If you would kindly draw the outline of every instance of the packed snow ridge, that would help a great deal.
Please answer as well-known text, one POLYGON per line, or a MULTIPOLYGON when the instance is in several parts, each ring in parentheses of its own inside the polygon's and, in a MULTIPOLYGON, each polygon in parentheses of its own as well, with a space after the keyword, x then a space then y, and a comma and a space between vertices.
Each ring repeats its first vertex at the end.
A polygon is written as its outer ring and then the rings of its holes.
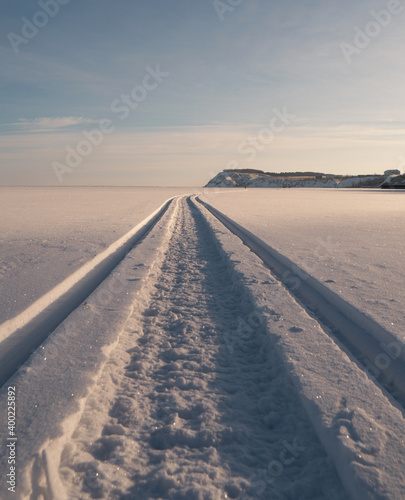
POLYGON ((400 175, 374 175, 345 177, 332 175, 299 173, 293 174, 274 174, 262 172, 258 170, 237 170, 233 171, 229 170, 224 170, 211 179, 205 187, 215 187, 284 188, 300 187, 319 188, 376 188, 383 187, 388 188, 401 186, 405 186, 405 177, 400 175))

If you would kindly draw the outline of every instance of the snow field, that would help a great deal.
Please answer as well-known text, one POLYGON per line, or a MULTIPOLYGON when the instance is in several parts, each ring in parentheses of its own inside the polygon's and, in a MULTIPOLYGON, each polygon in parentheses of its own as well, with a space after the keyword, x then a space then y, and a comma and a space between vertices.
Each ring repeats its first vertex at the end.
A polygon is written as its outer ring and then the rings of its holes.
MULTIPOLYGON (((65 320, 9 382, 17 386, 19 447, 17 455, 21 498, 107 498, 126 499, 137 498, 214 499, 218 498, 335 499, 398 499, 404 488, 404 449, 403 410, 372 380, 272 274, 257 257, 204 208, 184 199, 173 202, 164 216, 91 296, 65 320)), ((0 454, 0 468, 5 471, 5 456, 0 454)), ((0 393, 0 404, 4 404, 5 388, 0 393)))

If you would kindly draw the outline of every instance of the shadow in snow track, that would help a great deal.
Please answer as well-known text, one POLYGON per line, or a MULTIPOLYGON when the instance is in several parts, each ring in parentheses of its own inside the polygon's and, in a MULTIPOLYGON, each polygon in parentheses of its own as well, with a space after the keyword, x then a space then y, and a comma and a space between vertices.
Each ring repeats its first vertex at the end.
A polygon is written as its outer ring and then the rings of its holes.
POLYGON ((269 335, 241 281, 231 267, 228 257, 219 247, 214 234, 200 211, 188 199, 188 206, 183 204, 182 220, 177 227, 149 308, 144 314, 143 336, 139 338, 127 376, 134 378, 136 390, 141 391, 142 384, 148 384, 147 396, 152 402, 151 431, 144 434, 145 448, 149 463, 132 476, 134 486, 120 499, 179 498, 218 498, 213 492, 214 486, 231 498, 317 498, 344 499, 345 495, 335 471, 317 437, 281 361, 272 346, 269 335), (141 366, 151 367, 153 362, 153 369, 143 376, 141 366), (155 346, 159 341, 166 347, 162 349, 155 346), (155 388, 150 389, 151 380, 155 388))
POLYGON ((384 387, 405 407, 405 345, 391 333, 340 297, 256 236, 252 233, 207 203, 197 197, 197 201, 215 216, 221 223, 242 240, 269 268, 273 273, 300 301, 312 314, 319 321, 330 329, 337 339, 345 345, 357 361, 362 370, 366 366, 368 373, 376 384, 379 377, 384 387))

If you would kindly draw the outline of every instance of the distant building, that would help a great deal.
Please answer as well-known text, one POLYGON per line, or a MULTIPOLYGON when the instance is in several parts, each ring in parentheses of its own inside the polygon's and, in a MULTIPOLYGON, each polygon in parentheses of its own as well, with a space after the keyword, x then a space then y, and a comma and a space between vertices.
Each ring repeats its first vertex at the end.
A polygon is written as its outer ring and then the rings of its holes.
POLYGON ((393 169, 391 170, 387 170, 384 172, 384 176, 388 176, 386 177, 393 175, 400 175, 400 171, 397 169, 393 169))

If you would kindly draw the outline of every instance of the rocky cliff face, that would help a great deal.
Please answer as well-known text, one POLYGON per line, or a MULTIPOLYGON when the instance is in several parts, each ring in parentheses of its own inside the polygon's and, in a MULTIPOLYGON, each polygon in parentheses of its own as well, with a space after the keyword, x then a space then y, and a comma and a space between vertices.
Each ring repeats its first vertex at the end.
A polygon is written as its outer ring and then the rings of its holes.
POLYGON ((386 177, 381 175, 371 175, 373 176, 352 177, 342 180, 337 187, 342 188, 375 188, 380 187, 383 182, 385 181, 386 177))
POLYGON ((381 186, 382 188, 387 189, 405 189, 405 174, 403 175, 395 175, 389 176, 381 186))
POLYGON ((337 187, 336 181, 331 179, 321 179, 293 177, 287 178, 277 177, 273 177, 263 174, 254 174, 234 172, 220 172, 212 179, 209 182, 205 187, 247 187, 251 188, 255 187, 266 188, 286 188, 293 187, 332 188, 337 187))
POLYGON ((292 188, 297 187, 301 188, 305 187, 312 188, 370 188, 389 187, 393 184, 397 185, 403 183, 405 186, 405 176, 403 175, 386 177, 381 175, 376 175, 352 177, 347 178, 341 181, 336 179, 316 179, 313 177, 298 176, 290 177, 276 177, 263 173, 251 173, 232 171, 224 171, 219 173, 212 179, 208 183, 205 187, 218 187, 267 188, 292 188))

